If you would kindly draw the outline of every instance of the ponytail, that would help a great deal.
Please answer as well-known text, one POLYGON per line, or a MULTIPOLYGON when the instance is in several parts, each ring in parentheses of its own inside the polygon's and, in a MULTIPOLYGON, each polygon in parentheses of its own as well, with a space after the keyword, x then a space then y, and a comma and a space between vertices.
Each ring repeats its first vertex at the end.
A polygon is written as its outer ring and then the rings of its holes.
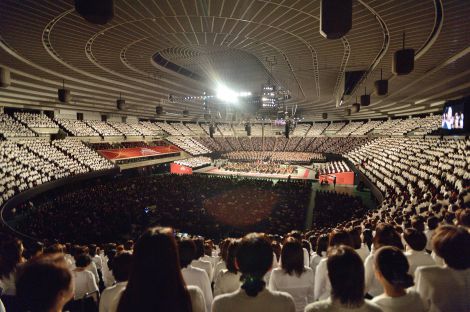
POLYGON ((261 292, 265 287, 265 283, 262 276, 248 275, 242 275, 240 279, 244 282, 241 286, 242 289, 245 290, 246 294, 251 297, 256 297, 260 291, 261 292))

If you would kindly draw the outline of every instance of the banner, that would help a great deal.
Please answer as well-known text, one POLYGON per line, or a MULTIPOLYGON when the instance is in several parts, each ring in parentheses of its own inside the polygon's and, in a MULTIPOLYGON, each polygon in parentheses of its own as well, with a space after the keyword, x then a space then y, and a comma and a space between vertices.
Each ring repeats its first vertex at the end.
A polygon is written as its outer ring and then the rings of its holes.
POLYGON ((110 160, 116 160, 133 158, 140 157, 146 157, 165 154, 172 153, 181 151, 177 147, 173 146, 157 146, 153 147, 141 147, 120 149, 100 150, 98 151, 101 155, 110 160))
POLYGON ((174 174, 192 174, 192 168, 181 165, 175 163, 171 163, 170 166, 170 172, 174 174))

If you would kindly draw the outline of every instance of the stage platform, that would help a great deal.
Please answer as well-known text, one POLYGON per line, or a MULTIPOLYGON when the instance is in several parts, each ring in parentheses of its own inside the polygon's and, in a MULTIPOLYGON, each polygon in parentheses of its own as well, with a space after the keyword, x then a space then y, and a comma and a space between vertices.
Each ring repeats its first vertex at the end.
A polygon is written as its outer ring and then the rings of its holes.
MULTIPOLYGON (((237 176, 259 178, 284 179, 286 179, 290 176, 288 174, 282 175, 284 174, 270 174, 266 173, 244 172, 238 172, 228 171, 223 169, 219 169, 214 166, 210 166, 193 171, 193 173, 200 174, 206 174, 228 176, 237 176)), ((291 175, 291 179, 302 180, 315 180, 315 171, 311 169, 300 166, 296 166, 298 173, 291 175)))

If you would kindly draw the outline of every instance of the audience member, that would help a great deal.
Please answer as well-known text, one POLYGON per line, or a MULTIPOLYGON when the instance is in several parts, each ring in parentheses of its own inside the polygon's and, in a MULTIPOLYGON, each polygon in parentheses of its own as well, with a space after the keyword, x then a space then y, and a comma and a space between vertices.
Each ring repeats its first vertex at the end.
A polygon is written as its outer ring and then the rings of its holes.
POLYGON ((135 311, 144 312, 159 311, 204 312, 205 308, 204 299, 200 289, 196 287, 186 286, 182 276, 178 261, 178 252, 172 229, 155 227, 147 230, 136 242, 133 253, 129 279, 126 289, 122 292, 120 297, 115 302, 117 309, 113 306, 111 311, 124 312, 131 312, 135 311))
POLYGON ((238 239, 232 239, 228 245, 226 259, 225 261, 227 269, 222 269, 215 282, 214 287, 214 297, 222 294, 234 292, 240 288, 240 279, 241 275, 237 268, 236 259, 237 254, 240 243, 238 239))
POLYGON ((375 273, 378 280, 384 288, 384 293, 374 298, 372 302, 380 306, 384 312, 400 312, 404 311, 423 312, 428 311, 427 307, 418 293, 410 288, 414 284, 412 275, 409 273, 410 269, 407 259, 400 249, 390 246, 379 248, 375 254, 375 273))
POLYGON ((404 230, 403 237, 406 244, 406 250, 405 255, 408 261, 409 265, 409 273, 414 276, 415 271, 417 267, 422 266, 433 265, 436 263, 429 254, 425 251, 426 243, 426 235, 422 232, 413 228, 409 228, 404 230))
POLYGON ((237 253, 236 260, 241 273, 242 287, 233 293, 221 295, 216 297, 213 304, 213 312, 263 311, 278 312, 295 312, 295 305, 293 299, 289 294, 270 290, 265 287, 264 276, 272 266, 273 252, 270 244, 263 234, 252 233, 247 235, 242 239, 237 253))
POLYGON ((99 312, 115 312, 110 310, 114 303, 121 294, 121 292, 125 290, 129 278, 131 265, 132 261, 132 255, 128 252, 123 252, 123 253, 116 255, 114 259, 113 258, 112 273, 116 282, 116 284, 105 289, 102 294, 100 299, 99 308, 99 312))

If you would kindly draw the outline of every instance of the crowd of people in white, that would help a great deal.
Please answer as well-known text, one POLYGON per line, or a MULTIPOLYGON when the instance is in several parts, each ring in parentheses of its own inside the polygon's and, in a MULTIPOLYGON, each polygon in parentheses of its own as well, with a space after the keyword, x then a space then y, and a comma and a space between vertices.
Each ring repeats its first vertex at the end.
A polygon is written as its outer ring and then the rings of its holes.
POLYGON ((168 141, 182 149, 192 155, 198 155, 207 154, 211 152, 212 151, 193 138, 189 137, 174 136, 170 136, 166 138, 168 141))
POLYGON ((209 165, 213 162, 212 161, 210 157, 201 156, 197 156, 199 157, 194 157, 188 158, 181 160, 175 161, 175 163, 181 165, 192 168, 195 168, 207 165, 209 165))
POLYGON ((45 115, 43 114, 31 113, 19 112, 15 112, 13 116, 21 122, 32 128, 58 128, 58 125, 45 115))
POLYGON ((234 151, 223 154, 222 157, 230 160, 243 161, 267 161, 269 160, 279 162, 304 163, 309 163, 313 160, 325 159, 322 154, 301 152, 290 152, 262 151, 234 151))
POLYGON ((317 167, 320 175, 321 174, 330 174, 337 173, 348 172, 352 171, 346 163, 347 162, 341 161, 331 161, 333 162, 329 162, 318 164, 317 167))
POLYGON ((36 136, 34 132, 14 119, 10 116, 6 114, 0 114, 0 133, 3 137, 7 138, 18 137, 32 137, 36 136))
MULTIPOLYGON (((470 139, 450 139, 430 138, 426 139, 412 138, 379 138, 374 141, 357 148, 345 155, 350 160, 383 192, 390 188, 399 194, 404 186, 412 194, 416 194, 417 190, 426 191, 430 183, 445 193, 444 181, 452 184, 457 190, 462 191, 464 180, 470 178, 470 154, 469 149, 470 139)), ((427 207, 424 202, 422 207, 427 207)))
POLYGON ((91 127, 86 124, 85 122, 78 120, 69 119, 63 118, 55 118, 55 121, 60 125, 73 136, 82 137, 96 137, 100 135, 100 134, 91 127))
POLYGON ((27 139, 19 141, 0 141, 0 206, 12 197, 18 193, 34 187, 43 183, 73 175, 89 172, 91 170, 96 170, 111 169, 113 165, 94 151, 86 146, 81 142, 75 139, 58 140, 51 142, 39 139, 27 139))

